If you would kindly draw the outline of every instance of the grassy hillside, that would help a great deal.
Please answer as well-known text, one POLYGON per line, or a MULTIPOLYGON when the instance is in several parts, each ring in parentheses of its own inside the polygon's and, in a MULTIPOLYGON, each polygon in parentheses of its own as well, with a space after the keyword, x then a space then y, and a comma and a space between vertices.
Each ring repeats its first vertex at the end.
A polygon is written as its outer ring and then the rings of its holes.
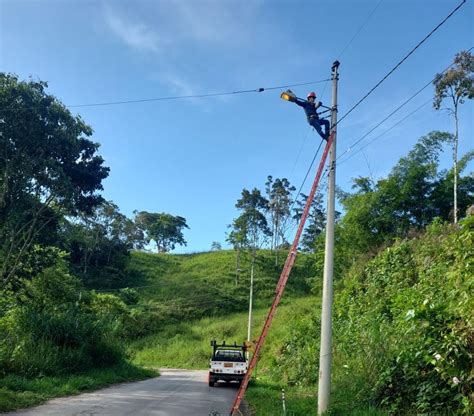
MULTIPOLYGON (((246 339, 248 312, 248 259, 244 259, 241 273, 236 283, 235 278, 235 253, 231 251, 215 252, 181 256, 134 253, 133 261, 129 268, 130 278, 146 287, 139 290, 140 296, 139 307, 147 306, 152 309, 165 302, 172 308, 166 312, 175 316, 172 323, 164 324, 154 333, 131 342, 128 347, 134 364, 152 367, 169 367, 207 369, 211 350, 210 343, 212 339, 241 342, 246 339), (229 301, 220 303, 218 296, 229 301), (193 319, 203 314, 207 316, 200 319, 193 319)), ((288 357, 288 352, 298 336, 295 331, 304 327, 309 316, 313 324, 306 336, 314 341, 312 346, 308 348, 313 357, 300 361, 301 355, 295 355, 294 365, 296 370, 311 366, 317 375, 317 362, 319 358, 319 324, 320 296, 311 294, 310 285, 314 278, 314 259, 307 255, 299 255, 282 302, 279 308, 256 371, 256 376, 247 394, 250 404, 259 415, 275 415, 281 413, 280 390, 285 387, 287 400, 287 410, 293 414, 307 415, 315 412, 316 400, 316 386, 314 381, 306 383, 288 383, 287 368, 281 367, 280 360, 282 356, 288 357)), ((271 303, 282 265, 275 266, 273 254, 263 250, 259 255, 255 281, 254 339, 259 335, 271 303)), ((351 396, 340 395, 337 399, 340 408, 346 411, 354 408, 351 396)), ((360 414, 385 414, 369 408, 365 403, 360 406, 360 414)))
MULTIPOLYGON (((227 315, 218 315, 197 320, 193 320, 164 328, 162 332, 130 343, 130 348, 134 353, 134 362, 139 365, 152 366, 175 367, 202 369, 208 368, 210 352, 211 353, 210 340, 227 341, 241 343, 245 340, 247 333, 248 312, 241 312, 227 315)), ((317 300, 311 296, 284 303, 278 310, 272 329, 267 339, 266 347, 260 365, 264 368, 269 368, 274 356, 278 355, 278 348, 288 335, 288 328, 286 324, 292 320, 295 315, 303 316, 315 308, 319 308, 317 300)), ((254 338, 258 337, 269 308, 259 308, 254 310, 254 338)))
MULTIPOLYGON (((250 273, 250 261, 247 255, 242 255, 239 272, 236 272, 236 254, 231 250, 187 255, 154 254, 135 252, 129 265, 123 286, 135 288, 135 301, 130 306, 135 309, 137 314, 141 314, 147 323, 144 328, 135 335, 140 336, 157 330, 170 322, 179 323, 192 317, 193 319, 216 314, 227 314, 247 310, 250 273)), ((283 252, 276 266, 274 253, 263 250, 258 254, 256 262, 254 291, 256 306, 268 304, 267 300, 272 298, 285 258, 283 252)), ((310 256, 300 255, 296 263, 292 279, 288 286, 288 295, 299 296, 309 292, 308 278, 311 274, 313 260, 310 256)))
MULTIPOLYGON (((335 286, 332 386, 330 415, 442 414, 469 414, 472 409, 472 341, 474 337, 472 317, 474 279, 474 228, 471 220, 456 228, 434 222, 425 233, 411 240, 399 241, 370 258, 360 258, 335 286)), ((249 277, 249 258, 243 257, 237 276, 235 251, 219 251, 189 255, 168 255, 133 253, 122 288, 106 293, 92 293, 86 306, 126 340, 126 351, 132 365, 155 368, 170 367, 206 369, 211 351, 210 339, 242 342, 246 339, 249 277)), ((320 266, 316 256, 299 254, 246 398, 257 415, 282 415, 281 389, 285 389, 287 415, 316 414, 320 325, 320 266)), ((71 379, 46 377, 38 381, 4 377, 0 386, 0 401, 6 409, 39 402, 46 398, 94 387, 121 378, 144 377, 152 373, 138 373, 136 367, 128 367, 110 375, 78 375, 71 379)), ((258 255, 255 279, 254 339, 258 336, 272 300, 284 257, 275 265, 274 254, 262 250, 258 255)))
MULTIPOLYGON (((468 414, 472 409, 472 392, 470 388, 472 377, 472 340, 474 335, 472 319, 474 238, 473 224, 466 222, 460 228, 435 223, 424 233, 411 240, 398 241, 372 258, 360 259, 341 281, 336 282, 335 294, 332 387, 330 414, 381 415, 390 414, 468 414)), ((242 302, 220 304, 204 317, 195 320, 192 311, 147 337, 131 342, 130 349, 135 365, 206 368, 210 351, 209 340, 214 339, 240 342, 245 338, 247 321, 246 302, 248 278, 243 272, 236 285, 233 270, 233 252, 219 252, 188 256, 158 256, 137 254, 132 269, 141 274, 143 282, 164 281, 184 284, 171 290, 172 284, 153 295, 149 292, 142 298, 151 303, 164 296, 190 296, 196 299, 195 308, 199 309, 204 303, 194 295, 206 292, 230 297, 241 296, 242 302), (171 261, 172 268, 155 273, 151 262, 171 261)), ((256 377, 246 396, 258 415, 281 415, 281 388, 285 389, 288 414, 315 414, 319 353, 320 315, 320 295, 314 275, 315 264, 310 256, 300 256, 296 272, 290 279, 289 288, 279 309, 258 366, 256 377)), ((257 277, 257 307, 255 311, 254 338, 258 335, 270 304, 279 270, 274 265, 270 253, 266 252, 261 255, 257 277)), ((205 307, 208 312, 214 301, 211 297, 205 307)))

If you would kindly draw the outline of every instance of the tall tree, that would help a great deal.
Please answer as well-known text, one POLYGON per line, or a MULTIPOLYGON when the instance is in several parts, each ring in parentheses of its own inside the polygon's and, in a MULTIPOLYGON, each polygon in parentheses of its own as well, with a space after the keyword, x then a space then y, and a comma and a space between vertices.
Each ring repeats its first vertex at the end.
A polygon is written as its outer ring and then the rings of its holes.
MULTIPOLYGON (((301 241, 301 246, 304 251, 314 252, 315 248, 315 242, 318 236, 324 232, 326 224, 326 213, 322 203, 323 197, 321 193, 317 192, 311 204, 310 212, 309 212, 307 224, 303 233, 301 241)), ((301 218, 302 214, 307 201, 308 196, 302 193, 301 192, 300 198, 296 203, 296 208, 292 209, 294 213, 293 217, 298 223, 301 218)))
POLYGON ((442 104, 447 99, 448 105, 447 109, 454 118, 455 128, 453 139, 451 140, 453 153, 453 201, 453 211, 454 223, 458 222, 458 194, 457 190, 458 182, 458 154, 459 132, 459 119, 458 112, 460 104, 464 103, 465 99, 474 99, 474 88, 473 84, 474 74, 474 57, 469 51, 462 51, 455 56, 453 67, 441 74, 437 74, 433 83, 435 87, 434 107, 439 110, 442 104))
POLYGON ((248 340, 251 340, 252 330, 252 313, 253 291, 253 285, 255 270, 256 252, 266 241, 271 234, 265 214, 268 208, 268 200, 262 196, 260 190, 254 188, 251 192, 245 189, 242 192, 242 197, 236 202, 236 207, 242 213, 234 222, 234 229, 240 233, 239 239, 246 245, 251 254, 251 267, 250 286, 249 309, 248 340))
MULTIPOLYGON (((447 221, 451 204, 446 197, 446 188, 452 184, 452 171, 439 171, 439 157, 445 143, 453 136, 445 132, 432 132, 421 138, 407 156, 400 159, 388 176, 374 184, 367 178, 358 178, 354 185, 356 192, 345 196, 341 201, 346 213, 341 222, 341 238, 347 245, 347 249, 359 252, 368 252, 373 248, 396 237, 406 237, 411 229, 422 229, 438 215, 447 221)), ((460 209, 466 209, 474 191, 474 179, 473 175, 460 178, 462 185, 458 190, 461 202, 460 209)), ((462 157, 459 166, 464 168, 474 155, 470 153, 462 157)), ((459 174, 463 169, 457 169, 459 174)))
POLYGON ((75 215, 81 212, 90 212, 103 200, 96 192, 102 189, 102 180, 108 176, 109 169, 103 166, 103 160, 97 153, 99 145, 88 139, 92 134, 92 129, 78 116, 73 116, 60 101, 53 96, 46 93, 47 83, 32 81, 19 81, 17 76, 0 72, 0 278, 4 284, 14 279, 17 272, 34 244, 42 243, 42 239, 47 239, 63 215, 75 215))
POLYGON ((233 247, 236 252, 236 261, 235 282, 236 286, 238 284, 239 276, 241 270, 240 266, 241 262, 242 252, 248 245, 248 240, 247 242, 248 235, 247 228, 247 224, 244 218, 240 217, 233 220, 233 224, 228 226, 231 230, 227 236, 227 240, 233 247))
POLYGON ((241 213, 240 217, 241 221, 246 226, 241 228, 247 233, 245 240, 250 250, 254 252, 260 248, 267 240, 271 234, 265 214, 268 209, 269 202, 256 187, 251 192, 245 189, 242 192, 241 198, 237 202, 235 206, 241 213))
POLYGON ((186 246, 187 244, 183 234, 183 229, 189 228, 184 217, 176 216, 166 213, 151 213, 144 211, 136 212, 135 222, 145 233, 148 243, 152 240, 155 242, 158 253, 173 251, 177 244, 186 246))
POLYGON ((91 214, 78 216, 65 221, 63 228, 64 247, 70 254, 70 262, 75 271, 89 286, 96 287, 109 286, 121 277, 132 248, 142 246, 144 237, 142 232, 131 219, 120 213, 118 207, 110 201, 104 201, 101 205, 95 208, 91 214))
MULTIPOLYGON (((454 178, 454 168, 446 172, 441 172, 433 190, 432 196, 434 203, 434 215, 446 219, 452 217, 452 193, 454 178)), ((465 176, 461 176, 462 172, 465 170, 469 163, 474 160, 474 150, 463 155, 458 161, 457 166, 458 181, 457 182, 457 196, 458 208, 460 212, 465 212, 474 200, 474 173, 472 172, 465 176)))
POLYGON ((213 241, 211 245, 211 250, 214 251, 218 251, 222 250, 222 246, 220 242, 216 241, 213 241))
POLYGON ((294 192, 296 188, 285 178, 281 179, 277 178, 274 181, 272 176, 268 176, 266 184, 266 190, 268 201, 268 212, 272 231, 271 248, 276 252, 275 260, 278 264, 278 251, 281 244, 285 243, 285 231, 291 226, 291 222, 287 220, 291 219, 290 207, 292 203, 292 192, 294 192))

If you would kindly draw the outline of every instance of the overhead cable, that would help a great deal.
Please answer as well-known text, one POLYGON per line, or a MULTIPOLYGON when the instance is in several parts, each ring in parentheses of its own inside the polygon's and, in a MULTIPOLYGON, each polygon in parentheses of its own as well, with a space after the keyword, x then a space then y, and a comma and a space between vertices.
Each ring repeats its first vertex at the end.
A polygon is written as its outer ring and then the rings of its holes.
POLYGON ((300 187, 290 208, 290 213, 294 206, 299 195, 305 183, 318 154, 321 148, 323 141, 324 140, 321 140, 316 152, 307 171, 300 187))
MULTIPOLYGON (((281 227, 282 230, 285 226, 288 219, 291 215, 291 212, 298 198, 305 183, 318 154, 321 148, 323 141, 324 140, 321 140, 319 145, 314 156, 308 169, 303 180, 299 189, 295 196, 289 209, 289 216, 285 218, 285 219, 281 227)), ((323 175, 324 177, 324 172, 323 175)))
POLYGON ((339 60, 350 45, 362 30, 368 22, 372 16, 378 8, 382 2, 384 0, 379 0, 379 1, 375 7, 374 7, 365 20, 353 36, 338 55, 337 61, 338 60, 339 60))
MULTIPOLYGON (((360 33, 367 24, 375 12, 381 4, 383 0, 379 0, 379 1, 376 5, 370 12, 362 24, 361 24, 352 37, 337 56, 338 56, 338 60, 344 53, 350 45, 360 33)), ((321 142, 311 163, 307 171, 299 190, 296 194, 295 198, 290 208, 290 212, 296 202, 297 198, 298 198, 303 187, 306 181, 310 171, 313 165, 317 155, 319 152, 322 142, 321 142)), ((327 84, 330 79, 327 79, 325 82, 321 95, 321 99, 323 97, 327 86, 327 84)), ((292 171, 293 172, 300 155, 301 149, 298 155, 294 165, 292 171)), ((322 176, 325 177, 325 175, 322 176)))
MULTIPOLYGON (((343 48, 341 51, 337 56, 338 56, 337 60, 340 60, 341 57, 346 50, 359 34, 365 26, 369 21, 372 16, 378 8, 382 2, 384 0, 380 0, 375 7, 374 7, 365 20, 358 29, 349 41, 343 48)), ((324 85, 323 90, 321 94, 321 99, 323 98, 327 85, 327 81, 324 85)))
POLYGON ((116 101, 93 103, 81 104, 67 105, 68 108, 103 106, 129 104, 147 102, 171 100, 214 97, 251 93, 258 93, 271 90, 295 87, 320 83, 328 81, 328 79, 323 80, 313 81, 301 83, 267 87, 262 87, 254 89, 240 90, 235 91, 211 93, 174 96, 157 97, 151 98, 132 100, 116 101))
MULTIPOLYGON (((463 0, 460 4, 433 29, 407 54, 373 87, 369 91, 348 111, 344 114, 332 128, 336 126, 345 118, 356 108, 379 86, 396 70, 401 66, 406 59, 410 56, 430 37, 458 10, 463 6, 466 1, 467 0, 463 0)), ((360 142, 365 137, 395 113, 413 98, 421 92, 421 90, 396 109, 370 131, 356 142, 356 144, 360 142)), ((310 170, 319 151, 319 147, 309 168, 302 185, 300 188, 301 189, 305 182, 310 170)), ((432 82, 431 80, 429 84, 422 88, 422 90, 428 86, 432 82)), ((336 161, 339 159, 338 157, 336 161)), ((298 197, 299 191, 297 195, 298 197)), ((292 206, 293 208, 294 202, 292 206)))
MULTIPOLYGON (((437 75, 428 82, 421 88, 412 95, 396 108, 382 120, 366 133, 349 146, 345 151, 336 158, 336 162, 344 155, 349 152, 365 138, 382 124, 396 113, 429 86, 436 80, 438 75, 437 75)), ((455 65, 453 62, 440 73, 442 74, 448 71, 451 67, 455 65)), ((474 47, 471 47, 468 52, 472 50, 474 47)))
POLYGON ((356 108, 377 88, 397 69, 398 69, 405 60, 410 56, 430 37, 458 10, 463 6, 466 1, 467 0, 463 0, 458 6, 433 29, 413 48, 412 48, 408 54, 404 57, 373 87, 352 107, 340 118, 336 124, 340 124, 340 122, 344 119, 356 108))
POLYGON ((307 139, 309 133, 311 129, 312 128, 308 125, 305 135, 302 142, 298 153, 292 168, 289 176, 291 176, 293 173, 296 166, 298 162, 303 149, 307 139))
MULTIPOLYGON (((210 285, 214 286, 215 282, 207 276, 198 276, 200 277, 185 278, 181 278, 175 281, 175 282, 167 280, 165 281, 151 284, 138 286, 131 286, 120 288, 98 289, 89 289, 99 293, 108 293, 121 292, 122 290, 129 289, 137 290, 153 288, 164 289, 171 287, 190 287, 198 289, 207 287, 210 285), (199 286, 192 285, 196 283, 201 285, 199 286)), ((229 276, 230 280, 234 278, 229 276)))
MULTIPOLYGON (((424 107, 429 103, 432 102, 432 98, 429 98, 428 100, 407 115, 389 128, 358 149, 350 154, 346 158, 339 162, 338 166, 345 163, 364 149, 393 129, 410 117, 424 107)), ((344 154, 340 156, 346 155, 344 154)))

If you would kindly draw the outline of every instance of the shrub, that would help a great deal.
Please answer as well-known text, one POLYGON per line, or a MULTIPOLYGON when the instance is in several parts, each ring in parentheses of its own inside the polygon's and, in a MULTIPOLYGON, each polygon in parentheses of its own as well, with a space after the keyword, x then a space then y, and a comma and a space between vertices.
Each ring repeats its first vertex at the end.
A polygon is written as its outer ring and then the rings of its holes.
POLYGON ((311 314, 297 320, 296 318, 290 330, 290 336, 280 349, 279 353, 274 359, 272 367, 272 377, 276 380, 283 380, 289 385, 305 386, 305 385, 317 382, 318 374, 319 350, 319 344, 315 342, 315 336, 318 336, 320 332, 320 320, 315 314, 311 314))
POLYGON ((17 294, 16 305, 9 308, 5 314, 0 317, 0 371, 4 373, 13 372, 30 376, 62 374, 120 363, 124 358, 124 352, 116 337, 115 327, 94 310, 91 296, 82 289, 79 281, 68 274, 65 265, 61 260, 57 265, 46 269, 26 283, 23 290, 17 294))
POLYGON ((344 282, 344 288, 336 300, 336 340, 338 359, 345 361, 356 372, 367 380, 364 393, 370 400, 399 414, 409 409, 424 413, 443 412, 469 413, 473 410, 470 401, 472 377, 471 369, 474 334, 472 323, 474 272, 474 256, 473 231, 466 222, 460 230, 436 221, 423 237, 408 241, 402 241, 383 251, 362 270, 358 269, 351 273, 344 282))

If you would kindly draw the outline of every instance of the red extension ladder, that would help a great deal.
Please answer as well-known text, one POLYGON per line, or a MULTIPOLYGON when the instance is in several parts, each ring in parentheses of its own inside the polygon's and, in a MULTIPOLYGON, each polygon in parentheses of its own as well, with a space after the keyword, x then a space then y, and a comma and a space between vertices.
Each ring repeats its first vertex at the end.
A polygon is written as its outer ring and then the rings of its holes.
POLYGON ((333 141, 335 133, 333 131, 329 137, 323 152, 319 166, 309 195, 292 245, 289 252, 278 283, 276 289, 276 294, 263 327, 261 334, 255 347, 255 350, 250 362, 248 370, 239 388, 230 411, 230 416, 232 416, 237 413, 241 402, 244 396, 251 376, 259 357, 260 351, 263 346, 277 308, 282 296, 289 276, 295 261, 297 251, 299 243, 304 227, 307 218, 324 168, 325 162, 333 141))

